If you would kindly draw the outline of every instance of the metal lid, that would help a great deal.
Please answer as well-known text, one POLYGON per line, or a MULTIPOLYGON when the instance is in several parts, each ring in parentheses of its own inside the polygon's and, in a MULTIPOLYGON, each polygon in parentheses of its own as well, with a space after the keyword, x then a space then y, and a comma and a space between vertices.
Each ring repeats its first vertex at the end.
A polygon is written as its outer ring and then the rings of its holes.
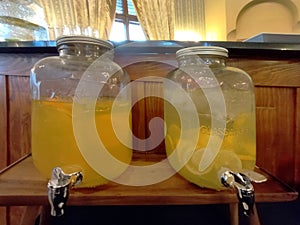
POLYGON ((222 47, 212 46, 196 46, 194 47, 190 47, 181 49, 176 52, 176 56, 179 57, 186 55, 215 55, 219 56, 228 57, 228 50, 222 47))
POLYGON ((90 44, 99 45, 105 47, 109 49, 113 49, 114 46, 113 45, 111 42, 104 40, 91 37, 80 35, 73 35, 71 36, 61 36, 56 39, 56 45, 59 46, 64 44, 75 43, 86 44, 90 44))

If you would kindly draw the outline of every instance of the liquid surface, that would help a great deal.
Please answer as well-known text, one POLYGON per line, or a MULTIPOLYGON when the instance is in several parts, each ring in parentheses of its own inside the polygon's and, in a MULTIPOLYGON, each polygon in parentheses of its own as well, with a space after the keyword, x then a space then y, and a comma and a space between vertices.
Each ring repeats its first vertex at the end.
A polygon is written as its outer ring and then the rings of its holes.
MULTIPOLYGON (((105 178, 93 170, 83 158, 78 147, 73 133, 72 118, 72 102, 48 101, 44 101, 32 100, 32 155, 35 165, 44 177, 50 178, 52 169, 58 166, 62 168, 65 173, 71 173, 77 171, 82 171, 83 175, 83 181, 79 187, 91 187, 101 185, 109 182, 105 178)), ((95 110, 95 121, 99 137, 107 150, 117 159, 129 165, 132 157, 132 150, 121 143, 116 136, 113 129, 111 121, 111 109, 113 101, 109 100, 104 100, 96 104, 95 110)), ((124 105, 124 110, 115 115, 118 118, 126 119, 126 112, 130 106, 129 102, 124 105)), ((115 167, 111 169, 116 176, 121 175, 124 171, 124 167, 115 167)), ((131 137, 129 133, 126 137, 128 138, 127 143, 131 143, 131 137)), ((87 130, 87 136, 89 131, 87 130)))

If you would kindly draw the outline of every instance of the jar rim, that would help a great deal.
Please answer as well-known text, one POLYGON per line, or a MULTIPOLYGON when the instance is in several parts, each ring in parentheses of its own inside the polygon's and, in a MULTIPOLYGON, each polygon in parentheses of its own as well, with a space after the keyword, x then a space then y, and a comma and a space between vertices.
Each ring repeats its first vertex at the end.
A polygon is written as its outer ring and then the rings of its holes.
POLYGON ((56 44, 58 48, 62 45, 65 44, 75 43, 86 44, 90 44, 97 45, 105 47, 109 49, 113 49, 114 47, 114 45, 110 42, 105 40, 87 36, 81 35, 65 35, 58 37, 56 40, 56 44))
POLYGON ((217 46, 192 46, 194 47, 189 47, 181 49, 176 52, 176 57, 179 57, 189 55, 211 55, 222 56, 227 58, 228 56, 228 50, 225 48, 217 46))

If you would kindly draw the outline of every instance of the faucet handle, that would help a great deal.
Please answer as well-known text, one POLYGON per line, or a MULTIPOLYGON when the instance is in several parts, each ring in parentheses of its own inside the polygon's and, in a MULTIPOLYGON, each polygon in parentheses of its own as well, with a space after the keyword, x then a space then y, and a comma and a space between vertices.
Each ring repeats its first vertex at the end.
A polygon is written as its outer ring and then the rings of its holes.
POLYGON ((48 199, 51 206, 51 215, 54 216, 60 216, 64 214, 64 208, 66 204, 69 194, 69 188, 77 185, 81 183, 83 176, 81 172, 76 172, 69 174, 65 174, 61 168, 57 167, 52 170, 52 173, 51 180, 48 181, 48 199))
POLYGON ((226 171, 222 173, 221 178, 221 182, 225 187, 229 187, 237 190, 237 193, 238 199, 241 204, 243 209, 243 213, 248 216, 250 216, 253 212, 254 202, 255 204, 254 188, 251 182, 250 178, 242 173, 234 173, 231 171, 226 171))
POLYGON ((247 170, 245 169, 241 171, 243 174, 250 178, 251 181, 255 183, 262 183, 267 181, 267 177, 260 173, 256 172, 252 170, 247 170))

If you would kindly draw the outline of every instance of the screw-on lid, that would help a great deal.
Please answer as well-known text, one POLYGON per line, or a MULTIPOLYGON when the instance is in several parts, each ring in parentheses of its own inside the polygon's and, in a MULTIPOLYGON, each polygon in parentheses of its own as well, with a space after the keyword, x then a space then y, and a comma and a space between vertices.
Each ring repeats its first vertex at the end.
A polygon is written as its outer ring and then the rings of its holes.
POLYGON ((111 42, 104 40, 91 37, 80 35, 73 35, 71 36, 61 36, 56 39, 56 43, 58 47, 59 46, 65 44, 73 43, 90 44, 99 45, 105 47, 109 49, 113 49, 114 46, 113 45, 111 42))
POLYGON ((194 47, 189 47, 181 49, 176 52, 176 56, 179 57, 186 55, 215 55, 219 56, 228 57, 228 50, 222 47, 212 46, 196 46, 194 47))

